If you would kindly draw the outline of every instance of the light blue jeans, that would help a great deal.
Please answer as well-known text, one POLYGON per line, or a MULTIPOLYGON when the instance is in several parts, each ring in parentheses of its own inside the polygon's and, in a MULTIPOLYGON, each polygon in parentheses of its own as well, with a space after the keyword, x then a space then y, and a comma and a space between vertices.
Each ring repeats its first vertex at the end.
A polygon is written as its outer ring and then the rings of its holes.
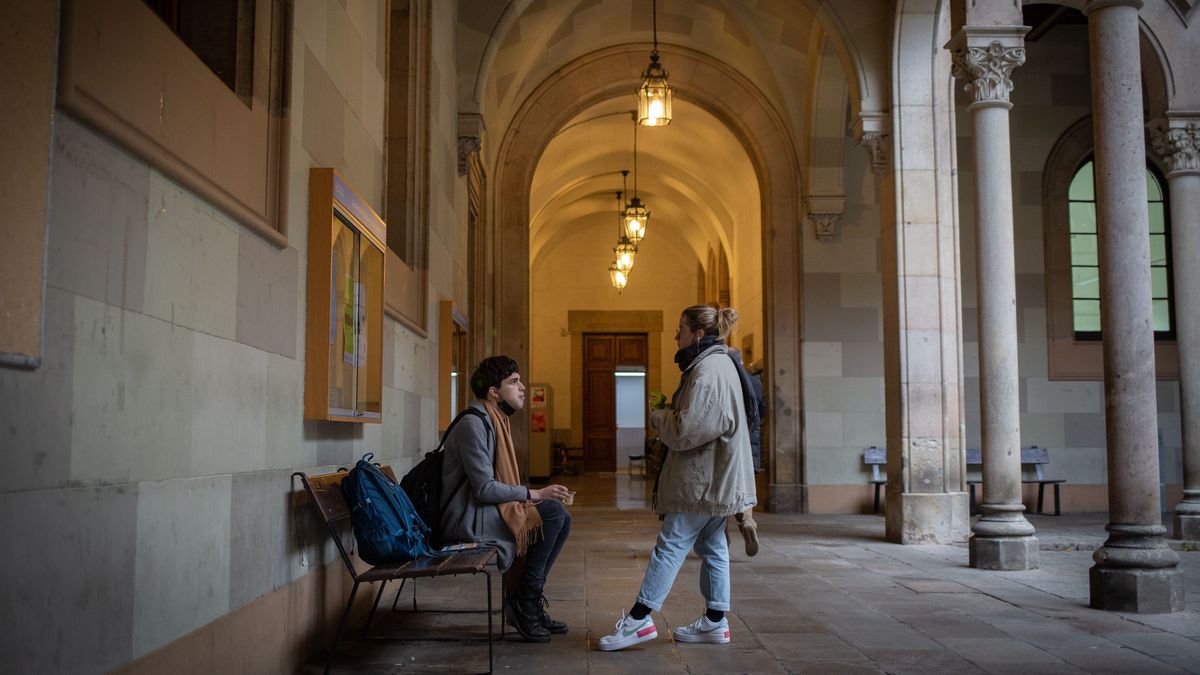
POLYGON ((665 515, 636 601, 659 612, 689 551, 694 549, 701 559, 700 588, 708 609, 728 611, 730 595, 729 558, 725 530, 726 516, 713 517, 684 513, 669 513, 665 515))

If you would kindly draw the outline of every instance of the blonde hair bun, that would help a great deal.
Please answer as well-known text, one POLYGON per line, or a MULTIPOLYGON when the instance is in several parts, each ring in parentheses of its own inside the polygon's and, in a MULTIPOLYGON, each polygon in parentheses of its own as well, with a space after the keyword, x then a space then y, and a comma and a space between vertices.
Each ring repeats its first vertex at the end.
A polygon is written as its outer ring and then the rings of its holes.
POLYGON ((738 311, 730 307, 720 308, 716 305, 694 305, 683 310, 682 314, 689 327, 694 331, 703 330, 706 335, 713 335, 723 340, 729 335, 740 316, 738 311))

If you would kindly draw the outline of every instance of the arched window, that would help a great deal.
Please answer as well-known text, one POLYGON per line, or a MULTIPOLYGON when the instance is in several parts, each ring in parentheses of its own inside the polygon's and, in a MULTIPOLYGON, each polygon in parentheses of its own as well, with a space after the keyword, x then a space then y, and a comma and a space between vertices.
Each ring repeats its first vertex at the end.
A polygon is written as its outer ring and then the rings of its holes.
MULTIPOLYGON (((1101 334, 1099 274, 1096 223, 1093 152, 1094 135, 1090 115, 1071 125, 1052 147, 1043 169, 1041 205, 1045 251, 1047 374, 1051 380, 1098 380, 1103 378, 1103 338, 1101 334)), ((1178 377, 1178 346, 1175 342, 1171 287, 1171 257, 1167 203, 1170 195, 1152 154, 1147 151, 1147 194, 1149 218, 1148 236, 1151 256, 1156 373, 1161 379, 1178 377)))
MULTIPOLYGON (((1072 314, 1075 340, 1101 340, 1099 267, 1094 180, 1094 161, 1090 158, 1075 171, 1068 192, 1072 314)), ((1153 167, 1146 167, 1153 307, 1153 322, 1156 338, 1174 339, 1171 287, 1170 252, 1166 208, 1162 181, 1153 167)))

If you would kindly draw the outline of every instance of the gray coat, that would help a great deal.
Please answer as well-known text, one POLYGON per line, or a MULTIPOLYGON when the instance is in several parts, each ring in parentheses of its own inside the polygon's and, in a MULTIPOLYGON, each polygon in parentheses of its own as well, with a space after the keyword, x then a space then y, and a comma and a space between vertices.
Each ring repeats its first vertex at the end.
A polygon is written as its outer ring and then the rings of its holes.
POLYGON ((669 408, 651 411, 650 423, 669 450, 660 475, 656 503, 658 513, 690 513, 711 516, 730 516, 757 504, 750 441, 740 379, 734 363, 727 357, 725 345, 717 344, 699 354, 685 372, 669 408))
POLYGON ((441 514, 442 540, 444 544, 477 542, 498 547, 499 567, 505 571, 511 566, 515 552, 515 537, 502 519, 497 505, 505 502, 526 500, 530 494, 526 487, 510 485, 497 481, 494 476, 495 450, 495 433, 482 402, 475 400, 469 405, 484 412, 485 420, 473 415, 466 415, 451 431, 445 441, 442 482, 442 499, 449 499, 441 514), (466 480, 452 497, 451 495, 465 474, 466 480))

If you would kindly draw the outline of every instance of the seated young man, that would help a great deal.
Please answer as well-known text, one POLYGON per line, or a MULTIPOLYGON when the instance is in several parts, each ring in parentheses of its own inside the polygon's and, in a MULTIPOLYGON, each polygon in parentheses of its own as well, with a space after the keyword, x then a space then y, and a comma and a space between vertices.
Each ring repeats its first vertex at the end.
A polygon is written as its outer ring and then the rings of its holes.
POLYGON ((485 413, 487 420, 468 414, 451 431, 445 441, 442 487, 447 502, 442 512, 442 538, 445 543, 474 542, 498 547, 500 569, 507 571, 516 557, 525 555, 525 569, 514 601, 506 601, 504 614, 525 640, 532 642, 548 642, 552 633, 567 633, 567 624, 552 620, 546 612, 543 589, 549 573, 568 536, 571 519, 562 502, 569 490, 557 484, 534 490, 521 485, 508 418, 524 406, 525 392, 515 361, 505 356, 492 356, 479 363, 469 383, 476 398, 470 405, 485 413))

